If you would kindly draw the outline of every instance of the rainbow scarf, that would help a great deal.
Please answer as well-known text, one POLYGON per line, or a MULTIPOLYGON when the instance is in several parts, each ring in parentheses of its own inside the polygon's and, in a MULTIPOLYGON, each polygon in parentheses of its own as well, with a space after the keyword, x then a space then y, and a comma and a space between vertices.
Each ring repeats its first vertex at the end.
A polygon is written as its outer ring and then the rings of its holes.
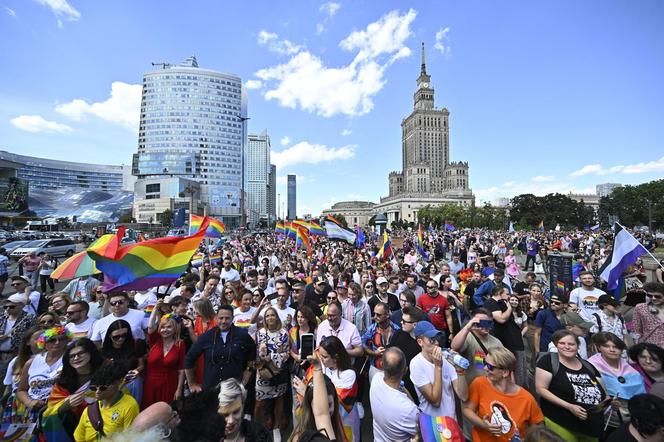
POLYGON ((120 246, 120 241, 124 234, 124 225, 120 228, 114 238, 102 248, 94 248, 88 249, 88 255, 95 261, 98 268, 103 272, 105 277, 104 292, 127 290, 143 290, 161 285, 166 285, 171 283, 187 270, 191 259, 208 229, 208 220, 204 219, 200 229, 195 234, 184 238, 176 237, 167 237, 152 239, 139 243, 120 246))
MULTIPOLYGON (((211 217, 207 217, 208 221, 208 225, 204 236, 207 237, 219 238, 222 237, 225 230, 225 224, 217 219, 211 217)), ((200 216, 196 215, 192 215, 190 225, 190 236, 194 233, 199 231, 203 222, 205 217, 200 216)))

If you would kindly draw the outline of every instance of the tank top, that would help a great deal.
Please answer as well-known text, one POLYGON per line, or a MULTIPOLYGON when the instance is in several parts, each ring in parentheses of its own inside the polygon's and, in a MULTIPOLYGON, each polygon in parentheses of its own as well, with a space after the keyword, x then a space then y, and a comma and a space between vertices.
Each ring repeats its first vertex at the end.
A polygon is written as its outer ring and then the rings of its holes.
POLYGON ((29 397, 34 400, 47 400, 49 396, 56 379, 60 373, 62 366, 62 356, 50 366, 46 363, 46 353, 36 355, 30 366, 28 373, 28 383, 29 387, 28 392, 29 397))

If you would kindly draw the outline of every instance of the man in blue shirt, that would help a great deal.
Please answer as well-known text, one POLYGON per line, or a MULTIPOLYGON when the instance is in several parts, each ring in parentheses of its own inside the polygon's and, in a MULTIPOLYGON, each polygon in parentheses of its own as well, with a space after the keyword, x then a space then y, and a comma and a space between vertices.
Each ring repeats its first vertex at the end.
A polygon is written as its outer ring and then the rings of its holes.
POLYGON ((559 318, 564 312, 568 302, 558 294, 553 294, 550 299, 549 308, 541 310, 536 314, 535 320, 533 325, 534 331, 533 335, 534 341, 534 347, 537 352, 547 352, 552 335, 556 331, 564 328, 560 322, 559 318))
POLYGON ((504 282, 504 278, 505 274, 503 270, 497 267, 493 273, 493 280, 489 279, 480 286, 475 291, 473 295, 473 301, 478 308, 484 305, 484 301, 491 295, 494 288, 500 284, 508 290, 510 294, 513 292, 511 287, 508 283, 504 282))

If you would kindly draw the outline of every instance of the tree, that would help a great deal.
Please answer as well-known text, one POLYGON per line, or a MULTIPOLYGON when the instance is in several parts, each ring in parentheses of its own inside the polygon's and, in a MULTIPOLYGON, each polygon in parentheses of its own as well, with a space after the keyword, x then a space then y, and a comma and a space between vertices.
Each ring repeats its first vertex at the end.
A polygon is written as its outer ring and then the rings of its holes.
POLYGON ((332 214, 331 216, 340 222, 344 227, 348 227, 347 221, 343 215, 341 214, 332 214))
POLYGON ((157 215, 157 218, 160 223, 163 227, 172 227, 173 221, 173 211, 169 209, 167 209, 161 213, 157 215))
POLYGON ((654 229, 659 229, 664 228, 664 179, 649 182, 634 186, 628 185, 614 189, 610 196, 600 198, 600 206, 598 212, 599 220, 604 224, 608 224, 609 218, 613 216, 617 217, 621 224, 628 226, 643 225, 649 225, 650 220, 654 229))
POLYGON ((60 217, 56 219, 58 226, 61 229, 66 229, 71 227, 71 225, 70 221, 68 217, 60 217))
POLYGON ((375 223, 376 215, 373 215, 368 221, 368 225, 374 227, 375 225, 375 223))
POLYGON ((136 223, 136 221, 134 217, 133 219, 131 212, 129 212, 120 216, 118 220, 118 223, 136 223))

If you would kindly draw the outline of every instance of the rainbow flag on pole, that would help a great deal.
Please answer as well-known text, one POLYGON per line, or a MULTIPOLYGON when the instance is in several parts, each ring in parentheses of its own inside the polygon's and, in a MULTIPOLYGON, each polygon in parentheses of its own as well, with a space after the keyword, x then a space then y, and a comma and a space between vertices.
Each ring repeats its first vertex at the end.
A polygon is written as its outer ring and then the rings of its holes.
POLYGON ((312 220, 309 224, 309 234, 312 236, 327 236, 327 234, 325 228, 321 226, 318 222, 312 220))
POLYGON ((305 248, 309 257, 311 254, 311 248, 308 230, 301 226, 297 228, 296 244, 296 248, 305 248))
POLYGON ((417 237, 417 248, 420 254, 425 261, 429 260, 428 254, 426 252, 424 248, 423 236, 422 231, 422 227, 420 223, 419 225, 417 237))
MULTIPOLYGON (((208 221, 209 221, 207 229, 204 236, 218 238, 222 237, 225 231, 225 227, 224 223, 216 219, 211 217, 207 217, 208 221)), ((205 218, 201 216, 196 215, 192 215, 191 218, 190 231, 190 235, 194 234, 194 233, 199 231, 203 221, 205 218)))
POLYGON ((88 255, 95 261, 97 268, 103 272, 105 277, 104 292, 127 290, 142 290, 157 286, 171 283, 186 271, 194 254, 197 250, 209 226, 208 218, 204 218, 199 230, 195 234, 183 238, 177 237, 163 237, 123 246, 119 245, 124 233, 124 227, 118 228, 118 233, 105 244, 100 244, 87 250, 88 255))
POLYGON ((275 233, 280 234, 278 235, 283 235, 285 231, 284 227, 284 223, 281 221, 277 221, 275 227, 275 233))

